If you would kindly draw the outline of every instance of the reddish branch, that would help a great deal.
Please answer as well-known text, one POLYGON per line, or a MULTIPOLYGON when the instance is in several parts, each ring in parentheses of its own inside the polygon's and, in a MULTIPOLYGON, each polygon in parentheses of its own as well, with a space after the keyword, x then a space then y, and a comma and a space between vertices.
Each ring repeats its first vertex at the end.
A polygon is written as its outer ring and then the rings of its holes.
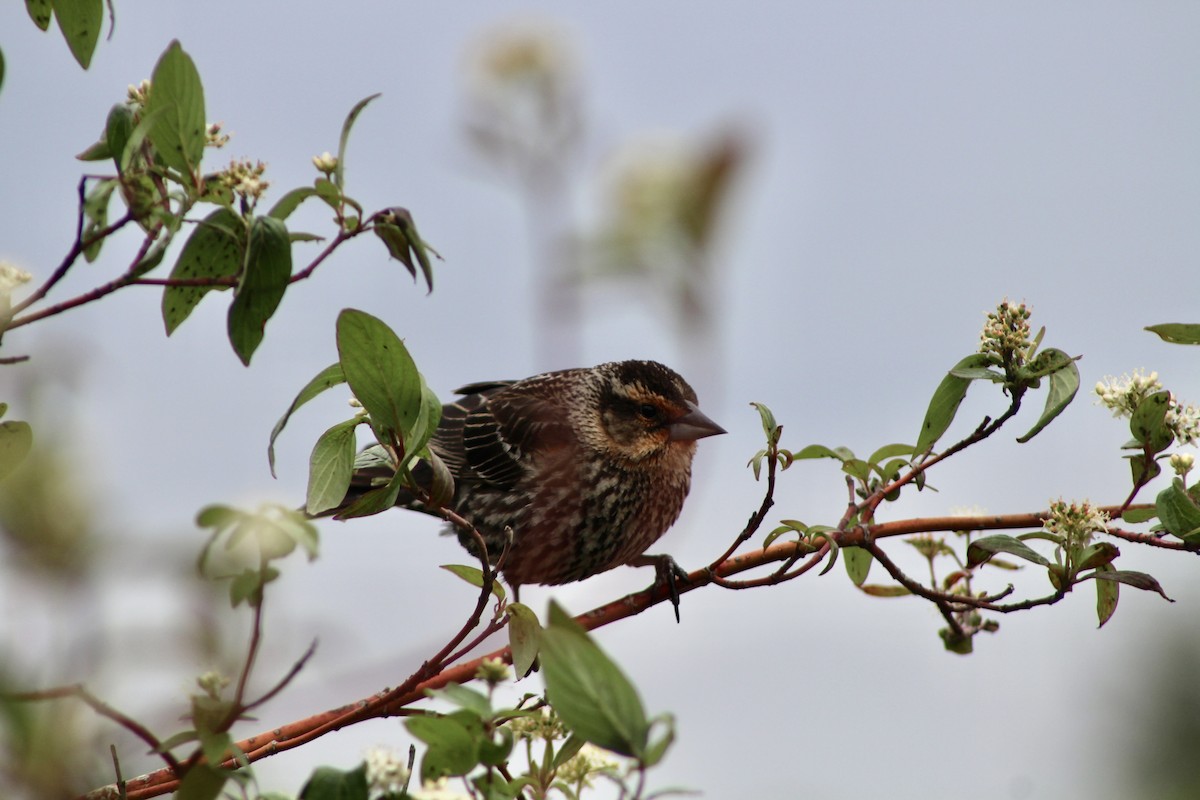
MULTIPOLYGON (((237 743, 250 762, 292 749, 362 720, 402 715, 408 706, 425 698, 428 690, 442 688, 451 683, 463 683, 472 680, 484 658, 497 658, 511 663, 511 653, 508 647, 450 666, 439 666, 439 660, 450 656, 465 637, 461 631, 442 651, 424 664, 403 685, 261 733, 237 743)), ((1026 529, 1041 528, 1048 513, 917 518, 871 525, 869 533, 861 526, 828 534, 839 547, 858 546, 872 548, 877 539, 939 531, 1026 529)), ((828 550, 828 544, 814 552, 811 546, 798 541, 786 541, 745 553, 733 555, 719 565, 704 567, 689 574, 687 582, 678 585, 679 592, 688 592, 712 583, 725 584, 730 576, 776 563, 794 563, 799 559, 805 559, 799 568, 782 574, 802 574, 818 564, 828 550)), ((576 617, 577 622, 590 631, 640 613, 670 598, 666 587, 658 583, 645 590, 620 598, 576 617)), ((167 768, 125 781, 128 800, 139 800, 162 795, 178 789, 179 780, 174 770, 167 768)), ((989 598, 979 598, 981 608, 1010 612, 1050 602, 1047 598, 1011 604, 996 603, 1007 591, 989 598)), ((941 607, 948 601, 962 603, 962 595, 932 598, 941 607)), ((89 800, 102 797, 103 788, 83 796, 89 800)), ((494 621, 484 628, 489 634, 500 627, 494 621)), ((1119 531, 1113 534, 1128 538, 1142 535, 1119 531)), ((1128 539, 1154 545, 1158 539, 1128 539)), ((480 604, 488 599, 486 590, 480 593, 480 604)), ((782 582, 780 578, 767 578, 767 582, 782 582)), ((232 760, 221 766, 234 768, 232 760)), ((1120 507, 1105 508, 1109 513, 1120 507)))

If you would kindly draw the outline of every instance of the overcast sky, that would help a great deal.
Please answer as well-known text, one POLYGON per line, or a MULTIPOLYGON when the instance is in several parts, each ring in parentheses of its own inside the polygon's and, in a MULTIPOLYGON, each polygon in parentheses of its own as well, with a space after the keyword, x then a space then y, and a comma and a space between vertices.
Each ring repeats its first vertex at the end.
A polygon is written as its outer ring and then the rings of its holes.
MULTIPOLYGON (((44 278, 71 244, 79 152, 100 132, 107 109, 149 72, 171 38, 180 38, 203 77, 209 119, 223 122, 233 141, 205 164, 218 169, 229 156, 262 159, 279 190, 312 181, 311 156, 335 148, 344 113, 366 94, 384 93, 358 120, 346 169, 350 192, 368 208, 405 205, 443 256, 430 297, 372 242, 355 242, 287 295, 248 371, 224 341, 225 297, 210 297, 169 341, 163 334, 157 290, 136 288, 5 337, 6 352, 34 354, 33 365, 0 371, 0 401, 41 366, 67 370, 72 457, 84 466, 106 529, 137 561, 123 580, 160 585, 145 574, 202 542, 190 520, 206 502, 301 501, 312 440, 346 413, 343 396, 311 404, 284 434, 277 482, 266 471, 266 435, 297 389, 333 359, 336 312, 350 305, 381 316, 404 337, 433 388, 445 397, 465 382, 527 375, 552 365, 537 362, 528 222, 514 187, 473 151, 462 133, 462 66, 469 47, 494 26, 534 19, 558 26, 583 80, 586 136, 568 216, 586 227, 599 205, 596 176, 615 150, 644 137, 696 140, 737 129, 751 147, 717 251, 719 338, 695 379, 703 406, 730 434, 700 443, 695 490, 681 521, 659 546, 692 568, 721 553, 759 500, 746 463, 762 436, 750 401, 767 402, 785 426, 785 446, 846 445, 861 453, 915 437, 930 394, 948 367, 976 348, 985 312, 1006 296, 1029 303, 1049 345, 1080 355, 1084 390, 1064 417, 1024 447, 1012 440, 1034 423, 1041 398, 1006 432, 930 476, 937 489, 885 510, 892 519, 976 506, 995 513, 1036 511, 1058 496, 1119 504, 1129 487, 1119 448, 1129 433, 1086 395, 1096 380, 1146 366, 1186 400, 1200 401, 1200 351, 1166 345, 1140 328, 1161 321, 1200 321, 1200 8, 1192 3, 717 2, 156 4, 117 0, 117 30, 83 74, 56 32, 38 33, 15 2, 0 9, 7 72, 0 96, 1 256, 44 278)), ((675 713, 679 736, 654 785, 695 787, 711 798, 1124 798, 1122 751, 1156 732, 1135 715, 1161 666, 1162 636, 1197 639, 1195 561, 1123 548, 1122 567, 1154 572, 1178 603, 1124 589, 1116 617, 1098 633, 1090 588, 1054 607, 1010 616, 965 659, 941 651, 936 610, 914 599, 874 600, 855 591, 841 569, 772 589, 732 594, 712 587, 686 596, 679 627, 664 607, 599 632, 599 640, 638 683, 649 711, 675 713)), ((393 512, 358 524, 324 523, 321 561, 292 564, 269 602, 270 647, 259 677, 268 686, 315 637, 322 648, 292 692, 269 705, 244 736, 397 684, 455 628, 473 599, 437 566, 464 556, 416 515, 393 512)), ((588 298, 579 357, 586 363, 633 357, 696 364, 663 303, 610 287, 588 298)), ((316 763, 353 764, 372 743, 405 743, 398 721, 366 723, 260 765, 263 787, 291 791, 316 763)), ((833 524, 845 506, 844 486, 830 463, 804 462, 785 474, 774 517, 833 524)), ((128 589, 110 592, 79 618, 139 636, 165 636, 183 606, 128 589)), ((576 586, 522 592, 539 614, 552 596, 577 613, 646 584, 649 574, 623 568, 576 586)), ((201 664, 173 664, 156 697, 110 681, 110 696, 173 723, 162 698, 183 696, 201 664)), ((116 274, 135 240, 123 237, 98 264, 80 265, 51 299, 65 299, 116 274)), ((51 606, 29 608, 12 588, 0 591, 0 617, 61 625, 51 606)), ((957 432, 1003 410, 1002 398, 974 388, 957 432)), ((14 408, 10 415, 53 426, 36 408, 14 408)), ((61 682, 91 678, 55 661, 61 682)))

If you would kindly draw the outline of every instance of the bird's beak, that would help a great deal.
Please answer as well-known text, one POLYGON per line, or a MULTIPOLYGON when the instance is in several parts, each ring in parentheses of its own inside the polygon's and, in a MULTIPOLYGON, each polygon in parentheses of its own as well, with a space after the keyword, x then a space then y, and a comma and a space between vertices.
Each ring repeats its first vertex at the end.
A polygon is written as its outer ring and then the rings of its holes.
POLYGON ((724 429, 701 412, 697 406, 688 401, 689 412, 683 416, 676 419, 668 425, 669 437, 670 441, 692 441, 709 436, 727 433, 724 429))

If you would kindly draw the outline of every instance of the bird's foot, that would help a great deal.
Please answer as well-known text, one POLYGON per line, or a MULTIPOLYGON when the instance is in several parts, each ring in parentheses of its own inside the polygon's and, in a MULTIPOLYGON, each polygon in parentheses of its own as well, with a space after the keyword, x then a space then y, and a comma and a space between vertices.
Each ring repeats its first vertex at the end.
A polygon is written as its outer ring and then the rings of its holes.
POLYGON ((651 589, 664 584, 674 610, 676 621, 680 623, 680 600, 679 583, 689 584, 689 573, 684 569, 668 554, 644 554, 634 561, 630 562, 631 566, 653 566, 656 571, 656 579, 651 589))

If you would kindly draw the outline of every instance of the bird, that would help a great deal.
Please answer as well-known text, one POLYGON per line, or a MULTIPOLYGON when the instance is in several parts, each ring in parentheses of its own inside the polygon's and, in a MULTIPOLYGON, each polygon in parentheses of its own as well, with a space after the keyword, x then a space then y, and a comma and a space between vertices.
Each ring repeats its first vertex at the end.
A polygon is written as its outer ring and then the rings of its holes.
MULTIPOLYGON (((656 361, 627 360, 539 374, 522 380, 472 383, 455 391, 460 398, 443 406, 441 420, 428 446, 454 477, 454 492, 446 506, 475 527, 493 564, 503 555, 499 570, 518 598, 520 585, 558 585, 582 580, 620 565, 655 566, 668 579, 680 570, 668 556, 645 554, 678 518, 690 487, 692 463, 699 439, 727 432, 699 409, 695 391, 677 372, 656 361)), ((377 457, 364 459, 354 475, 342 509, 357 497, 391 478, 395 467, 380 464, 377 457)), ((415 493, 404 491, 396 501, 399 506, 445 517, 441 509, 424 505, 415 493)), ((473 556, 480 557, 478 541, 471 530, 452 525, 448 529, 473 556)), ((423 461, 411 470, 415 482, 424 489, 431 485, 433 470, 423 461)), ((674 584, 669 582, 673 603, 679 608, 674 584)))

